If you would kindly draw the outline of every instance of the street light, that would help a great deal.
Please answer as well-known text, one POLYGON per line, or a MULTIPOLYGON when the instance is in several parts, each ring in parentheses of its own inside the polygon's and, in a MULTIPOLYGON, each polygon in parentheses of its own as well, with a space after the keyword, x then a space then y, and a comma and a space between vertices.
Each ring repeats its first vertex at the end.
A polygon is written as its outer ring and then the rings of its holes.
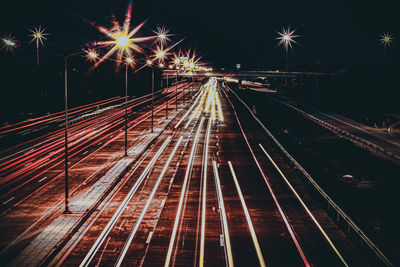
POLYGON ((379 44, 384 45, 384 48, 388 47, 386 46, 391 47, 389 46, 393 43, 393 39, 394 39, 391 34, 387 33, 382 33, 384 34, 380 35, 380 39, 381 43, 379 44))
POLYGON ((157 30, 153 31, 156 35, 157 39, 156 40, 161 46, 161 47, 169 41, 170 41, 170 38, 171 34, 169 34, 169 30, 164 26, 161 27, 157 26, 157 30))
POLYGON ((97 46, 106 47, 110 48, 108 52, 100 59, 97 62, 94 66, 94 68, 96 67, 115 53, 116 53, 116 57, 117 67, 122 62, 124 57, 127 58, 132 58, 132 50, 141 53, 143 52, 142 48, 137 43, 144 42, 150 40, 154 38, 154 36, 146 37, 134 37, 137 33, 144 24, 144 21, 130 31, 131 10, 132 11, 131 5, 130 5, 126 14, 125 19, 123 24, 121 26, 116 20, 111 30, 104 27, 95 25, 96 28, 108 38, 108 40, 104 41, 95 42, 94 45, 97 46))
POLYGON ((6 50, 8 53, 8 51, 12 52, 15 47, 16 49, 17 45, 17 41, 10 35, 6 37, 3 37, 2 40, 2 49, 6 50))
POLYGON ((291 31, 290 26, 286 29, 282 28, 282 31, 277 33, 280 35, 275 39, 280 40, 277 46, 282 45, 285 49, 285 62, 286 62, 285 66, 285 70, 288 71, 288 51, 289 47, 292 48, 292 43, 298 43, 293 39, 300 36, 296 35, 294 35, 294 34, 296 30, 292 30, 291 31))
POLYGON ((30 43, 35 42, 36 42, 36 56, 37 66, 39 66, 39 44, 40 42, 43 46, 44 44, 42 39, 47 40, 46 35, 50 35, 49 34, 44 32, 45 30, 46 29, 41 29, 41 25, 39 25, 39 28, 36 28, 35 26, 34 30, 29 30, 33 33, 29 36, 32 36, 33 37, 30 43))
MULTIPOLYGON (((71 212, 69 209, 69 202, 68 173, 68 58, 86 53, 87 53, 88 56, 88 51, 83 51, 79 52, 67 55, 63 55, 58 53, 53 52, 49 52, 52 54, 60 57, 64 59, 64 100, 65 112, 64 121, 65 125, 64 130, 65 150, 64 148, 65 174, 65 207, 64 214, 70 214, 71 212)), ((94 56, 93 52, 92 54, 92 58, 94 56)))

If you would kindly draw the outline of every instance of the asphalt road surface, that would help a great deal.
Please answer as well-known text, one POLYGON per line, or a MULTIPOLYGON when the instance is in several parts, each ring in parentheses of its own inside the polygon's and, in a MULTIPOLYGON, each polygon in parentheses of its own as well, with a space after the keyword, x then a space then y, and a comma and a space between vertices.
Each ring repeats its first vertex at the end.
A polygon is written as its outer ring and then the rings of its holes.
MULTIPOLYGON (((251 115, 217 79, 211 78, 194 94, 189 106, 182 105, 166 125, 160 126, 165 121, 164 104, 161 99, 157 106, 160 110, 155 121, 160 122, 158 133, 140 154, 134 154, 144 146, 138 141, 129 143, 130 153, 124 160, 132 160, 132 167, 127 170, 107 193, 97 200, 94 212, 87 215, 72 233, 60 241, 63 245, 43 256, 34 242, 51 242, 46 239, 40 240, 40 233, 48 230, 54 218, 71 218, 79 214, 62 215, 62 209, 54 209, 55 199, 42 201, 46 196, 42 194, 34 194, 38 203, 26 202, 26 213, 31 208, 39 209, 35 216, 28 216, 26 227, 46 213, 52 214, 46 221, 32 228, 27 237, 5 250, 2 260, 13 265, 35 263, 68 266, 266 266, 369 266, 358 250, 328 215, 321 204, 310 194, 300 178, 282 157, 270 139, 265 136, 262 130, 251 115), (35 248, 25 253, 29 247, 35 248)), ((110 156, 123 149, 123 139, 120 133, 118 141, 108 147, 108 153, 100 154, 80 173, 76 171, 76 182, 71 187, 83 192, 92 186, 111 169, 116 160, 123 160, 121 155, 117 158, 110 156), (106 165, 98 173, 94 172, 106 165), (90 170, 92 175, 84 175, 90 170)), ((150 123, 148 117, 140 123, 132 116, 130 120, 131 133, 128 140, 141 140, 147 136, 152 137, 149 133, 150 123)), ((3 229, 10 228, 15 207, 11 206, 1 219, 3 229)), ((53 192, 62 192, 62 178, 55 188, 53 192)), ((7 241, 15 240, 15 233, 12 239, 9 235, 7 241)), ((8 242, 3 242, 2 247, 6 247, 8 242)), ((146 108, 141 114, 147 114, 146 108)))

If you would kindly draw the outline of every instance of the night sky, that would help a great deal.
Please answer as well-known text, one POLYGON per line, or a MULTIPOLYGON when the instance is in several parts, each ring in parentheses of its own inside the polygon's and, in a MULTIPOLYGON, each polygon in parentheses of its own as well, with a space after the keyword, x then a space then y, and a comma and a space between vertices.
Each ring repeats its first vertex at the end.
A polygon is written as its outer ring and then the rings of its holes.
MULTIPOLYGON (((145 26, 140 31, 141 36, 150 36, 157 25, 165 25, 174 35, 173 40, 185 39, 181 46, 185 49, 195 49, 204 60, 215 66, 233 68, 236 63, 241 63, 243 68, 278 69, 284 65, 284 51, 282 47, 277 47, 277 31, 290 25, 299 36, 289 56, 289 63, 292 70, 339 70, 356 64, 369 70, 360 69, 354 81, 360 80, 364 74, 368 77, 377 72, 393 73, 400 68, 398 59, 400 54, 400 27, 398 21, 398 10, 395 1, 348 1, 344 0, 328 1, 209 1, 160 1, 132 1, 133 11, 131 25, 133 27, 146 20, 145 26), (394 38, 394 43, 385 50, 378 39, 383 32, 389 32, 394 38)), ((105 38, 89 22, 109 27, 113 15, 122 23, 130 1, 123 0, 69 1, 3 1, 0 10, 0 35, 12 34, 22 45, 11 54, 1 50, 0 56, 2 79, 6 85, 12 84, 16 88, 14 94, 7 90, 9 101, 1 103, 8 105, 13 102, 12 98, 17 96, 28 87, 37 93, 54 86, 46 76, 41 78, 43 86, 32 89, 33 85, 26 86, 26 80, 35 79, 31 77, 25 77, 25 85, 20 80, 21 74, 32 75, 35 57, 34 45, 29 45, 29 29, 40 24, 47 28, 47 32, 51 33, 41 51, 41 59, 50 71, 54 71, 61 66, 54 59, 46 58, 45 51, 54 51, 62 53, 69 53, 85 48, 85 44, 105 38)), ((387 79, 379 74, 373 83, 352 84, 351 88, 357 87, 362 92, 368 91, 371 96, 383 79, 387 79)), ((392 80, 385 88, 385 95, 393 98, 398 90, 392 80)), ((75 60, 71 66, 77 68, 88 68, 84 64, 75 60)), ((91 85, 92 89, 88 89, 82 84, 83 74, 80 82, 86 91, 97 91, 99 86, 91 85)), ((110 79, 110 83, 121 82, 115 73, 110 79)), ((98 96, 105 97, 116 93, 110 93, 98 96)))
MULTIPOLYGON (((318 61, 330 64, 347 62, 353 60, 377 55, 382 49, 379 45, 379 35, 384 32, 390 32, 396 38, 399 34, 398 11, 393 1, 348 1, 344 0, 328 1, 230 1, 153 1, 133 1, 133 26, 147 19, 146 28, 142 34, 151 34, 150 29, 159 24, 165 25, 180 37, 186 37, 185 46, 196 48, 209 61, 215 64, 228 64, 240 63, 261 66, 265 65, 269 66, 283 54, 282 49, 276 47, 276 32, 284 26, 291 25, 301 37, 297 39, 299 44, 294 46, 292 62, 299 64, 309 64, 318 61)), ((11 33, 18 38, 26 38, 26 27, 42 24, 52 33, 47 43, 56 42, 67 42, 71 34, 75 35, 75 39, 97 37, 86 21, 91 21, 104 25, 110 23, 110 16, 115 15, 120 21, 124 17, 129 1, 112 1, 99 0, 95 1, 3 1, 1 11, 1 34, 11 33)), ((392 45, 394 51, 396 45, 392 45)))

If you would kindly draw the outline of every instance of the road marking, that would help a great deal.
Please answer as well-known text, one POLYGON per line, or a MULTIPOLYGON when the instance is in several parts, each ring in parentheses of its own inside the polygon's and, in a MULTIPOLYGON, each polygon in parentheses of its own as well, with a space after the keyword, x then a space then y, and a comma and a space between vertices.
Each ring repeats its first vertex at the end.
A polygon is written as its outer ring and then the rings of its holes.
POLYGON ((153 230, 152 232, 151 230, 146 240, 146 244, 149 244, 153 234, 153 230))
POLYGON ((212 162, 213 166, 214 174, 216 186, 217 195, 222 222, 223 234, 223 240, 225 244, 225 248, 228 259, 228 267, 233 267, 234 265, 231 247, 230 238, 227 220, 223 197, 218 170, 217 165, 215 161, 212 162))
POLYGON ((15 198, 16 197, 12 197, 6 201, 1 204, 5 205, 6 204, 15 198))
POLYGON ((317 227, 323 235, 328 242, 331 247, 345 266, 349 266, 348 265, 329 237, 319 223, 306 205, 300 197, 296 191, 281 170, 274 161, 261 144, 259 144, 259 145, 264 153, 268 158, 275 168, 279 173, 301 204, 313 221, 317 227))
POLYGON ((234 182, 244 211, 248 226, 249 226, 250 231, 254 247, 255 247, 260 265, 260 266, 264 267, 266 266, 258 241, 251 219, 248 209, 246 204, 239 184, 234 170, 231 161, 228 161, 228 164, 233 177, 234 182))
POLYGON ((48 178, 46 177, 43 178, 38 181, 39 183, 48 178))
MULTIPOLYGON (((176 152, 176 151, 183 139, 183 137, 181 136, 175 146, 159 176, 155 185, 154 185, 152 190, 143 208, 141 213, 138 218, 132 230, 129 235, 128 239, 127 239, 115 265, 117 267, 121 266, 121 265, 126 254, 140 225, 145 214, 152 201, 155 194, 165 174, 172 159, 176 152)), ((161 213, 162 209, 161 211, 160 209, 160 215, 161 213)))
POLYGON ((172 250, 174 245, 176 235, 183 204, 183 202, 185 194, 188 181, 188 179, 193 162, 201 129, 204 122, 204 117, 202 117, 197 131, 195 137, 191 152, 189 158, 188 163, 185 174, 180 196, 178 207, 174 223, 173 230, 171 236, 169 245, 165 262, 164 267, 168 267, 170 263, 172 254, 172 250))

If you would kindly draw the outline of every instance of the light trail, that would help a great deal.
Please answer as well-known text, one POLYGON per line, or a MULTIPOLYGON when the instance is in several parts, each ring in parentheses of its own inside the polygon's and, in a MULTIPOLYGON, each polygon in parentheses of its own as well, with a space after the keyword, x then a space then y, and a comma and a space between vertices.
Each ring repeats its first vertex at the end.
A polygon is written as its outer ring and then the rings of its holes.
POLYGON ((177 129, 181 123, 185 120, 192 110, 196 105, 196 104, 200 98, 201 96, 201 94, 200 94, 196 97, 195 101, 188 111, 186 113, 179 121, 174 127, 174 129, 177 129))
POLYGON ((291 190, 308 214, 322 234, 329 244, 341 261, 345 266, 349 266, 335 246, 331 240, 322 227, 311 212, 307 206, 303 201, 286 177, 281 170, 274 161, 261 144, 259 144, 260 147, 264 153, 268 158, 275 168, 279 173, 291 190))
POLYGON ((228 164, 233 177, 234 182, 242 205, 250 231, 254 247, 255 247, 260 266, 264 267, 266 266, 258 241, 251 219, 249 212, 242 193, 234 170, 231 161, 228 161, 228 164))
POLYGON ((194 118, 198 118, 200 114, 199 115, 199 111, 202 105, 203 105, 205 94, 206 96, 206 91, 203 89, 200 95, 200 101, 196 107, 196 108, 190 117, 190 118, 184 127, 186 129, 194 118))
POLYGON ((171 136, 169 136, 164 142, 163 144, 157 152, 153 157, 145 169, 129 192, 126 196, 124 200, 119 207, 102 232, 93 245, 90 250, 81 263, 79 267, 88 266, 100 247, 103 243, 107 236, 111 231, 122 214, 125 208, 149 172, 155 163, 158 158, 164 150, 171 140, 171 136))
MULTIPOLYGON (((155 194, 170 163, 172 159, 176 152, 176 151, 183 139, 183 137, 181 136, 175 146, 159 176, 156 183, 153 188, 143 208, 141 213, 138 218, 126 242, 125 243, 123 248, 121 252, 115 265, 117 267, 121 266, 126 254, 139 227, 146 212, 152 201, 155 194)), ((150 239, 150 234, 149 237, 150 239)))
POLYGON ((263 171, 259 162, 256 157, 254 152, 247 138, 237 114, 235 107, 229 99, 225 92, 224 93, 232 108, 240 129, 243 137, 255 162, 257 167, 265 182, 273 200, 278 210, 293 241, 306 267, 310 267, 310 263, 308 261, 302 248, 292 227, 288 220, 286 215, 283 210, 273 190, 269 180, 263 171))
POLYGON ((203 173, 202 200, 201 230, 200 249, 199 266, 202 267, 204 266, 204 247, 205 241, 206 215, 207 183, 207 179, 208 159, 208 155, 209 143, 211 128, 211 120, 209 120, 208 123, 205 141, 205 145, 203 157, 203 173))
POLYGON ((168 249, 164 265, 166 267, 170 266, 169 265, 171 260, 172 252, 174 245, 178 226, 183 204, 183 200, 185 195, 186 189, 191 168, 193 163, 196 150, 199 137, 204 121, 204 117, 202 117, 197 131, 195 137, 191 152, 189 158, 188 163, 185 174, 181 192, 177 211, 170 240, 168 249))
POLYGON ((215 180, 217 194, 220 212, 222 220, 222 226, 224 238, 225 247, 225 251, 228 259, 228 267, 233 267, 234 265, 231 246, 228 226, 226 214, 223 197, 218 170, 217 165, 215 161, 212 162, 213 168, 215 180))
MULTIPOLYGON (((55 163, 51 167, 31 177, 18 186, 13 188, 6 193, 8 194, 24 185, 42 175, 59 164, 57 160, 63 159, 62 155, 55 157, 54 156, 62 152, 64 148, 60 148, 53 151, 48 155, 39 159, 35 164, 15 172, 11 172, 9 176, 4 176, 0 182, 0 183, 4 183, 18 176, 22 179, 21 175, 24 173, 26 174, 51 163, 55 163)), ((91 135, 87 134, 80 139, 85 141, 81 145, 83 147, 70 154, 70 158, 92 145, 106 139, 110 134, 100 137, 102 135, 101 130, 96 130, 97 134, 90 139, 86 138, 91 135)), ((103 127, 104 131, 107 128, 117 127, 123 121, 121 116, 115 121, 112 120, 116 117, 124 113, 120 110, 115 113, 112 117, 108 117, 104 120, 96 123, 103 127)), ((88 128, 84 128, 70 136, 70 141, 69 146, 72 152, 73 145, 78 145, 78 141, 74 139, 88 132, 92 131, 92 135, 94 128, 93 123, 88 122, 88 128)), ((32 157, 33 155, 38 156, 42 153, 47 153, 47 151, 53 149, 58 145, 63 145, 64 140, 58 140, 57 142, 49 145, 39 151, 34 151, 21 160, 26 160, 32 157)), ((129 122, 129 130, 142 122, 151 115, 150 111, 129 122)), ((161 111, 163 107, 161 103, 160 105, 156 107, 154 112, 157 113, 161 111)), ((103 147, 110 142, 116 139, 118 136, 109 140, 100 147, 103 147)), ((134 103, 133 106, 138 105, 143 103, 134 103)), ((115 133, 117 131, 111 132, 111 134, 115 133)), ((145 102, 149 100, 144 100, 145 102)))

